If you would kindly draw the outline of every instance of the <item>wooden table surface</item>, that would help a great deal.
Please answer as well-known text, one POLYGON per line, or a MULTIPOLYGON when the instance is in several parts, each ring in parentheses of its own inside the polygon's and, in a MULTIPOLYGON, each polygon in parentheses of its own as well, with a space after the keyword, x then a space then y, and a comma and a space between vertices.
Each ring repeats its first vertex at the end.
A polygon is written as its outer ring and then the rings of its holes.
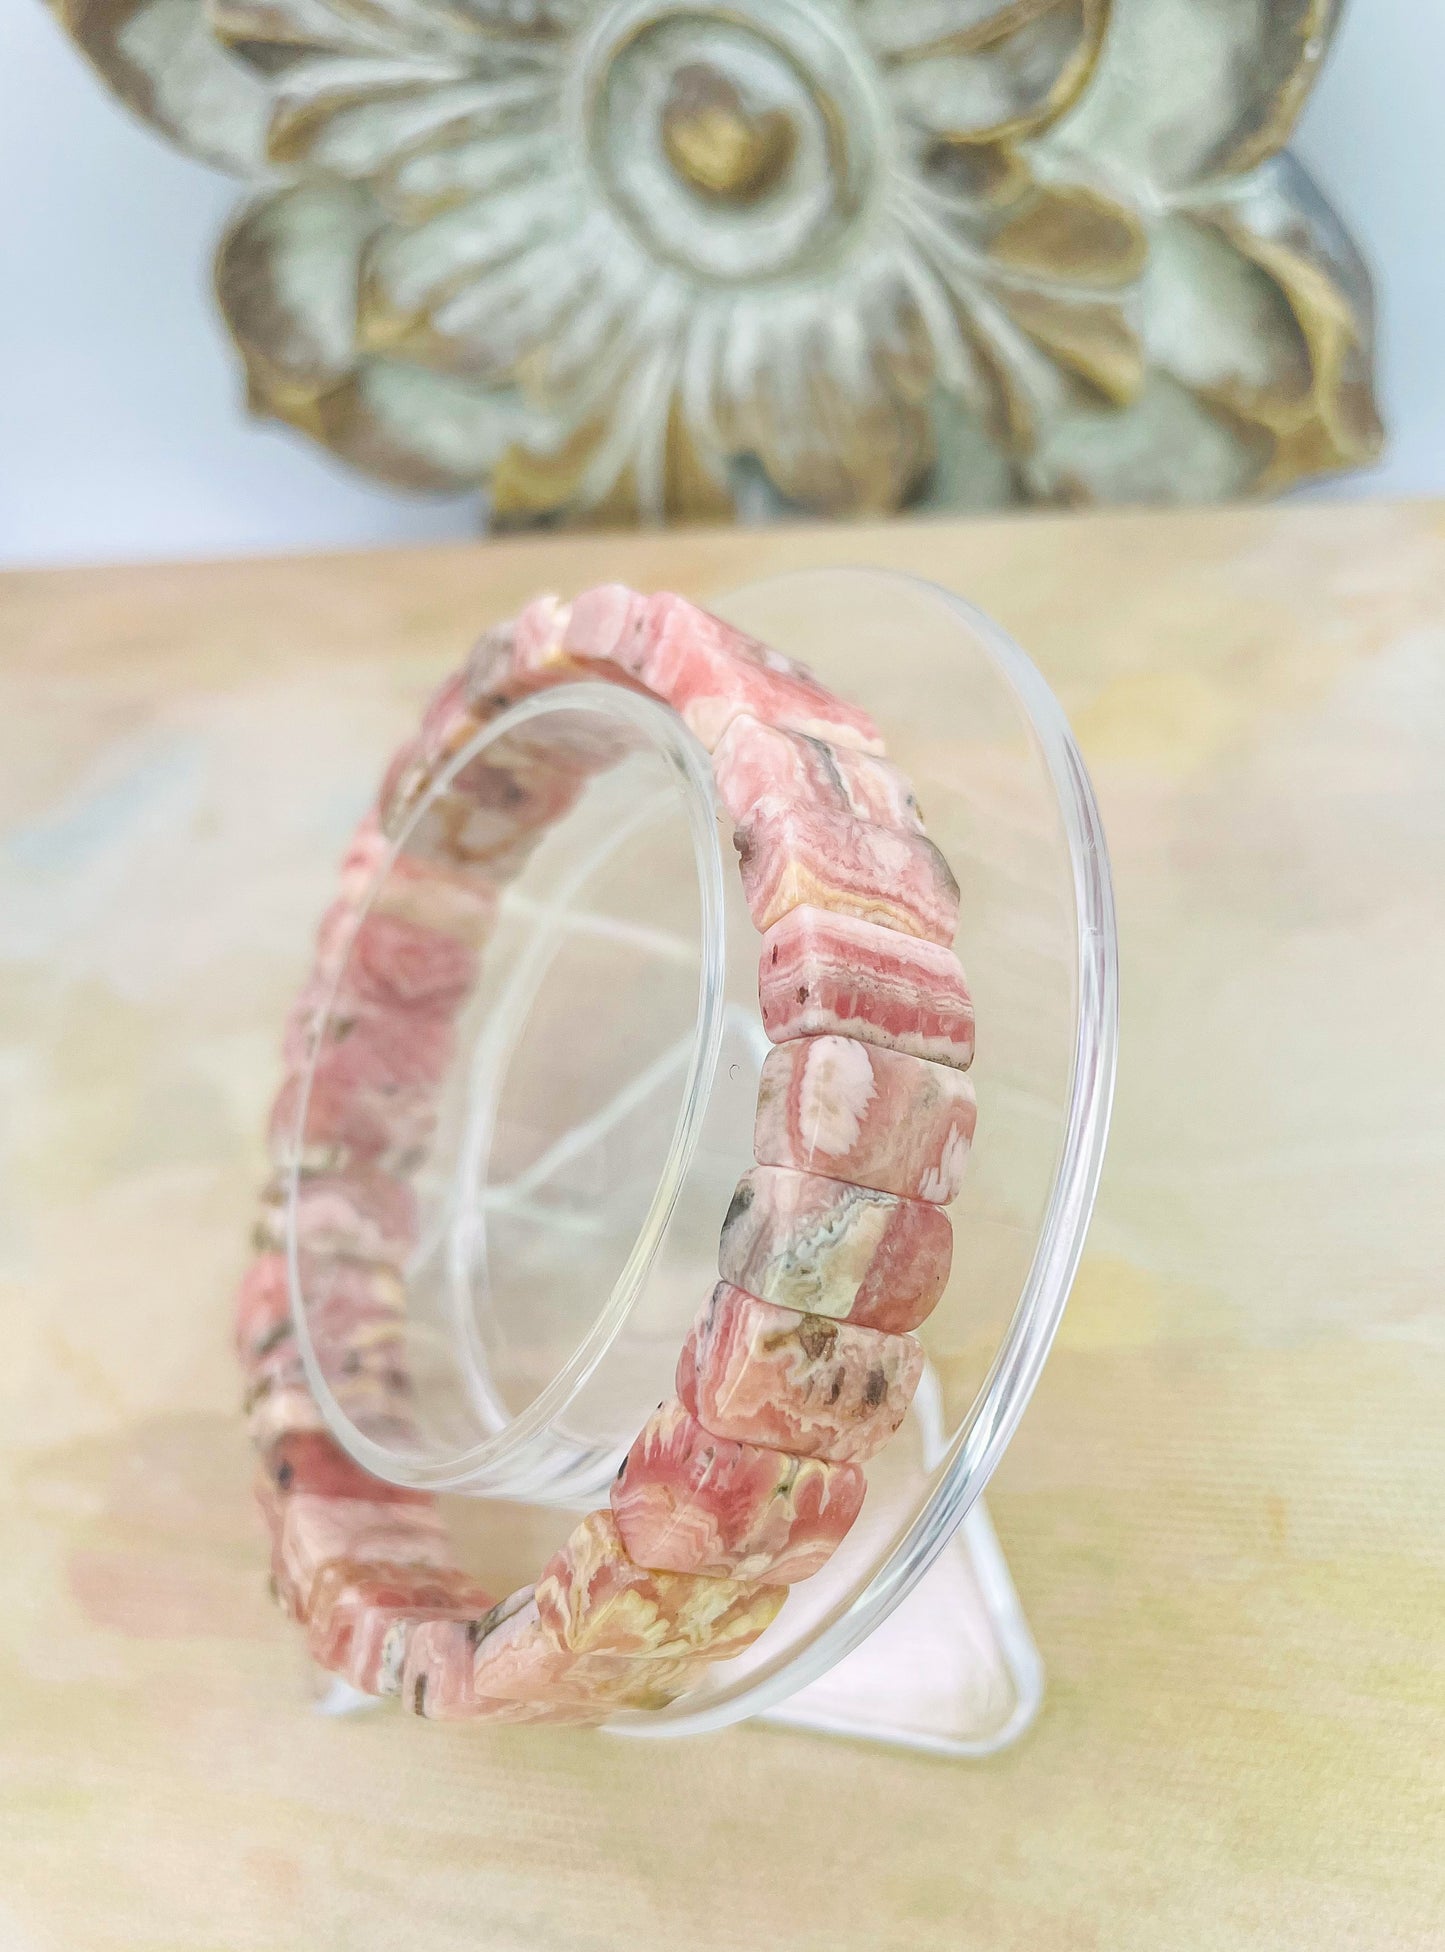
POLYGON ((1445 1930, 1445 507, 1335 507, 529 542, 320 560, 12 575, 0 581, 0 1579, 0 1947, 5 1952, 588 1952, 660 1941, 696 1952, 1049 1952, 1441 1947, 1445 1930), (293 1636, 266 1602, 225 1335, 279 1019, 349 815, 424 688, 480 626, 535 591, 616 576, 701 594, 779 567, 853 559, 917 569, 972 595, 1028 647, 1069 708, 1097 782, 1116 863, 1123 950, 1122 1066, 1114 1140, 1088 1254, 1055 1355, 990 1500, 1050 1677, 1042 1720, 1008 1756, 971 1766, 747 1728, 683 1745, 319 1717, 304 1706, 293 1636))

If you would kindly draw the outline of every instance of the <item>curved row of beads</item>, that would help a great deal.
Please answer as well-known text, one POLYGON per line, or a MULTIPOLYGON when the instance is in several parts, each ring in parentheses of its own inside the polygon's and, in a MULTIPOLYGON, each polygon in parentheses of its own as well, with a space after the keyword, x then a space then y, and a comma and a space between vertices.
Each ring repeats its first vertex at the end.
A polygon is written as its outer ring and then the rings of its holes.
POLYGON ((898 1428, 920 1376, 923 1354, 911 1334, 943 1292, 952 1248, 944 1205, 956 1195, 974 1127, 972 1005, 952 948, 958 893, 873 725, 803 669, 678 598, 604 586, 566 606, 544 597, 479 646, 466 670, 444 685, 392 767, 343 868, 341 896, 321 925, 316 968, 290 1020, 271 1138, 278 1174, 298 1158, 297 1244, 306 1272, 308 1330, 343 1410, 375 1432, 408 1427, 410 1386, 403 1357, 404 1275, 416 1223, 408 1172, 424 1154, 456 1016, 472 985, 502 886, 613 753, 578 742, 490 750, 435 791, 440 776, 489 721, 534 689, 589 677, 641 687, 675 708, 711 753, 718 798, 733 823, 749 908, 763 935, 759 998, 772 1049, 761 1077, 753 1168, 742 1177, 721 1232, 719 1283, 682 1350, 675 1390, 634 1441, 604 1509, 582 1521, 536 1582, 498 1605, 456 1565, 432 1498, 371 1479, 334 1442, 308 1389, 289 1314, 280 1177, 263 1201, 256 1258, 242 1284, 236 1326, 279 1600, 302 1623, 319 1665, 430 1716, 594 1722, 622 1707, 662 1706, 764 1631, 794 1583, 820 1569, 856 1519, 866 1489, 861 1466, 898 1428), (407 838, 374 899, 377 872, 403 829, 407 838))

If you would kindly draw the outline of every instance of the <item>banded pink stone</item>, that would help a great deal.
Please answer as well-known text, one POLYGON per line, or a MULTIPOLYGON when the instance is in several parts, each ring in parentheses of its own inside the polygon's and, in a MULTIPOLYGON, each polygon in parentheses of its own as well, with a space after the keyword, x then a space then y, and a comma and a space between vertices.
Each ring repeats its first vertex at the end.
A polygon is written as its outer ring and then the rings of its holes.
POLYGON ((282 1438, 263 1454, 262 1464, 271 1491, 263 1491, 263 1498, 272 1495, 313 1494, 321 1497, 354 1499, 376 1503, 415 1504, 429 1507, 432 1501, 427 1493, 374 1478, 350 1457, 328 1433, 301 1433, 282 1438))
POLYGON ((782 1306, 901 1334, 916 1326, 931 1312, 946 1284, 951 1262, 953 1230, 939 1207, 785 1167, 757 1166, 741 1178, 720 1232, 719 1271, 726 1282, 782 1306))
POLYGON ((709 1659, 731 1658, 755 1640, 782 1607, 784 1591, 731 1577, 707 1578, 638 1567, 627 1553, 612 1512, 595 1511, 582 1520, 544 1569, 534 1591, 538 1618, 555 1648, 570 1653, 682 1658, 703 1654, 709 1659))
POLYGON ((234 1328, 235 1347, 243 1368, 247 1370, 291 1327, 288 1269, 284 1255, 278 1252, 264 1252, 256 1256, 247 1266, 238 1285, 235 1303, 234 1328))
POLYGON ((305 1072, 297 1069, 284 1079, 272 1107, 268 1128, 268 1147, 273 1164, 285 1170, 296 1160, 306 1171, 325 1172, 340 1170, 355 1162, 405 1168, 414 1162, 434 1132, 438 1089, 430 1084, 376 1084, 365 1057, 350 1062, 343 1049, 311 1075, 308 1090, 305 1072))
MULTIPOLYGON (((400 1411, 407 1395, 400 1330, 404 1295, 393 1271, 382 1266, 352 1262, 308 1261, 301 1270, 309 1325, 327 1371, 348 1407, 365 1408, 374 1419, 378 1397, 384 1397, 388 1411, 400 1411)), ((264 1449, 323 1430, 325 1421, 313 1399, 294 1334, 286 1260, 280 1253, 259 1255, 243 1277, 236 1301, 236 1343, 247 1384, 245 1406, 254 1443, 264 1449)), ((358 1486, 372 1482, 358 1471, 358 1486)))
POLYGON ((821 1034, 839 1034, 963 1069, 973 1060, 974 1011, 962 969, 952 950, 853 918, 800 906, 769 928, 761 946, 759 986, 764 1028, 772 1043, 821 1034))
POLYGON ((351 905, 339 901, 328 911, 318 935, 318 975, 339 974, 337 1006, 454 1014, 469 992, 476 974, 476 954, 472 945, 447 932, 429 928, 409 918, 385 912, 365 913, 359 920, 351 905))
POLYGON ((310 1493, 276 1494, 267 1487, 258 1495, 272 1529, 273 1568, 278 1596, 295 1619, 308 1616, 314 1583, 326 1563, 341 1559, 443 1567, 450 1565, 450 1551, 441 1521, 430 1501, 402 1503, 372 1496, 365 1499, 331 1498, 310 1493))
POLYGON ((397 1640, 393 1637, 391 1661, 401 1656, 400 1672, 396 1674, 394 1689, 379 1686, 375 1692, 396 1692, 410 1712, 436 1720, 480 1719, 481 1708, 474 1681, 474 1648, 471 1625, 467 1620, 436 1617, 418 1620, 397 1640))
POLYGON ((314 1580, 306 1620, 308 1653, 320 1668, 339 1675, 361 1691, 376 1694, 394 1692, 395 1678, 386 1673, 389 1641, 395 1661, 395 1634, 406 1638, 425 1621, 469 1622, 485 1617, 494 1601, 475 1580, 453 1567, 399 1564, 369 1559, 338 1559, 325 1564, 314 1580))
POLYGON ((834 697, 803 667, 672 593, 643 596, 614 584, 583 592, 570 607, 545 598, 523 612, 517 626, 518 669, 533 676, 552 664, 571 669, 602 665, 605 675, 630 679, 674 707, 709 752, 740 713, 788 730, 877 753, 883 749, 877 729, 866 713, 834 697))
MULTIPOLYGON (((295 1181, 294 1219, 298 1248, 306 1255, 349 1258, 398 1266, 406 1261, 416 1238, 417 1208, 415 1191, 408 1180, 369 1164, 359 1164, 329 1173, 302 1173, 295 1181)), ((290 1175, 278 1175, 267 1185, 260 1204, 255 1237, 259 1248, 279 1250, 285 1246, 290 1200, 290 1175)))
POLYGON ((293 1379, 285 1384, 253 1394, 249 1392, 244 1407, 248 1436, 255 1449, 263 1450, 287 1438, 302 1434, 325 1432, 325 1420, 308 1385, 302 1379, 293 1379))
POLYGON ((827 1562, 860 1511, 867 1483, 859 1466, 793 1456, 711 1435, 676 1401, 669 1401, 650 1417, 632 1446, 611 1491, 612 1509, 624 1547, 632 1561, 649 1568, 786 1585, 808 1578, 827 1562))
POLYGON ((396 1263, 335 1259, 302 1253, 298 1268, 308 1327, 316 1337, 353 1338, 363 1344, 379 1331, 404 1326, 407 1311, 406 1286, 396 1263))
POLYGON ((923 1351, 911 1337, 891 1334, 777 1306, 722 1282, 715 1288, 709 1304, 685 1343, 677 1372, 676 1393, 686 1409, 712 1434, 837 1463, 864 1462, 882 1448, 900 1426, 922 1373, 923 1351))
MULTIPOLYGON (((598 1703, 543 1699, 506 1701, 482 1697, 477 1691, 474 1672, 476 1623, 437 1618, 416 1623, 398 1647, 402 1665, 394 1683, 383 1691, 398 1693, 407 1711, 430 1720, 463 1720, 502 1724, 536 1724, 592 1726, 606 1718, 612 1707, 598 1703)), ((398 1657, 389 1651, 388 1661, 398 1657)))
POLYGON ((780 1043, 770 1051, 762 1069, 754 1138, 755 1156, 760 1164, 792 1167, 934 1204, 948 1204, 959 1192, 978 1113, 972 1083, 962 1072, 906 1053, 836 1035, 818 1035, 780 1043))
POLYGON ((449 1016, 416 1012, 370 1012, 345 1020, 332 1020, 315 1056, 303 1124, 298 1135, 297 1122, 305 1080, 306 1051, 291 1050, 292 1067, 273 1108, 271 1127, 273 1155, 288 1163, 299 1139, 303 1161, 319 1164, 351 1156, 405 1158, 428 1138, 434 1122, 436 1097, 451 1054, 454 1030, 449 1016))
POLYGON ((369 914, 390 917, 448 937, 473 950, 485 940, 495 916, 499 891, 494 880, 451 864, 444 865, 418 859, 404 851, 396 852, 373 813, 360 822, 342 864, 340 900, 356 911, 369 902, 369 914))
POLYGON ((713 753, 714 781, 720 803, 737 826, 766 795, 778 795, 793 803, 908 833, 922 833, 922 822, 910 782, 892 762, 856 748, 767 726, 746 713, 732 719, 713 753))
POLYGON ((957 927, 960 891, 943 857, 925 836, 895 830, 771 793, 757 802, 734 831, 746 899, 755 925, 763 932, 795 908, 808 906, 850 916, 935 943, 951 944, 957 927))
POLYGON ((530 1598, 520 1610, 481 1641, 475 1657, 474 1684, 479 1695, 486 1699, 543 1702, 594 1710, 599 1717, 621 1708, 652 1709, 665 1706, 702 1677, 711 1654, 655 1653, 645 1651, 575 1650, 559 1646, 554 1628, 542 1618, 535 1598, 530 1598))

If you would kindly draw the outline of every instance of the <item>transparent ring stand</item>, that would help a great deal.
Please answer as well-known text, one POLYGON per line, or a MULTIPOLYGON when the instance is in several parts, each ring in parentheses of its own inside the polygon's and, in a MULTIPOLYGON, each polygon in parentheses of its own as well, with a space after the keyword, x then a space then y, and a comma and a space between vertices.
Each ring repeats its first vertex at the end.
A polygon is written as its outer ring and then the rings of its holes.
MULTIPOLYGON (((744 905, 729 834, 716 818, 707 756, 674 714, 645 697, 602 683, 562 687, 513 707, 455 762, 569 741, 610 758, 507 886, 455 1047, 436 1134, 415 1176, 421 1239, 407 1271, 407 1357, 416 1413, 403 1429, 344 1412, 307 1330, 308 1295, 292 1232, 293 1303, 312 1383, 338 1440, 374 1474, 443 1492, 461 1555, 496 1593, 529 1582, 581 1512, 600 1504, 636 1429, 667 1394, 687 1326, 715 1280, 717 1233, 738 1176, 749 1165, 757 1078, 766 1049, 757 1004, 758 939, 744 905)), ((997 1751, 1027 1728, 1042 1701, 1043 1671, 981 1497, 1038 1379, 1076 1270, 1104 1152, 1116 1056, 1116 941, 1108 865, 1095 801, 1064 715, 1037 671, 996 625, 943 589, 891 573, 863 569, 798 573, 736 590, 711 606, 767 642, 809 663, 828 686, 874 713, 962 887, 958 946, 977 1001, 979 1134, 954 1219, 955 1267, 942 1302, 920 1332, 928 1367, 904 1428, 871 1467, 864 1514, 823 1573, 795 1588, 771 1631, 668 1710, 617 1715, 610 1729, 652 1738, 698 1733, 751 1717, 970 1757, 997 1751)))

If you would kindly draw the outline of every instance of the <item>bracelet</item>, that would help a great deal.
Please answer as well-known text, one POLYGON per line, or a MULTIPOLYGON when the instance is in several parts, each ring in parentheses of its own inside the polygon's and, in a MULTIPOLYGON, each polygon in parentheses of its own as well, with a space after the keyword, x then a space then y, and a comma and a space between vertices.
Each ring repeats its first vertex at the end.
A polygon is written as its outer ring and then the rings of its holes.
POLYGON ((276 1594, 320 1667, 431 1718, 597 1723, 620 1709, 661 1708, 759 1637, 796 1584, 824 1565, 862 1508, 865 1464, 900 1427, 923 1367, 915 1330, 941 1296, 953 1241, 944 1206, 956 1196, 974 1131, 973 1008, 953 944, 959 890, 869 717, 829 693, 808 671, 678 597, 603 586, 567 605, 546 596, 482 640, 464 670, 445 683, 396 757, 343 865, 341 894, 321 923, 315 967, 285 1029, 285 1077, 271 1116, 272 1178, 238 1297, 236 1331, 276 1594), (401 1332, 413 1210, 408 1175, 425 1152, 454 1020, 472 989, 502 886, 612 755, 563 738, 446 772, 488 723, 539 688, 598 678, 646 691, 676 711, 710 754, 718 801, 733 825, 748 908, 762 936, 758 991, 770 1049, 760 1079, 754 1153, 722 1224, 718 1283, 681 1350, 674 1391, 638 1433, 603 1508, 584 1517, 535 1582, 498 1603, 455 1563, 433 1495, 372 1477, 334 1440, 310 1388, 292 1317, 286 1246, 288 1173, 297 1174, 291 1224, 307 1270, 308 1328, 346 1413, 406 1427, 408 1386, 401 1332))

